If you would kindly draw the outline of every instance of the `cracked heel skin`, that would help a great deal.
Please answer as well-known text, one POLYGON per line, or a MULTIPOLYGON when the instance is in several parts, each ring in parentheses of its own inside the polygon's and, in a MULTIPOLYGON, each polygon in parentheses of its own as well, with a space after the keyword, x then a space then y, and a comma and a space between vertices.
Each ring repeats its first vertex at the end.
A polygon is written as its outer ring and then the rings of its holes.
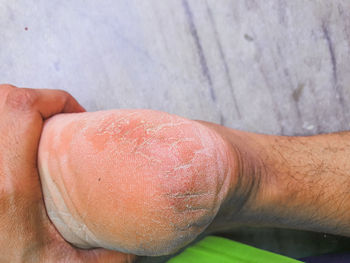
POLYGON ((150 110, 111 110, 107 111, 90 112, 56 115, 45 122, 39 146, 38 164, 48 216, 62 236, 73 245, 82 248, 101 247, 138 255, 155 256, 173 253, 195 239, 212 222, 228 192, 230 177, 228 150, 225 141, 212 130, 197 122, 167 113, 150 110))

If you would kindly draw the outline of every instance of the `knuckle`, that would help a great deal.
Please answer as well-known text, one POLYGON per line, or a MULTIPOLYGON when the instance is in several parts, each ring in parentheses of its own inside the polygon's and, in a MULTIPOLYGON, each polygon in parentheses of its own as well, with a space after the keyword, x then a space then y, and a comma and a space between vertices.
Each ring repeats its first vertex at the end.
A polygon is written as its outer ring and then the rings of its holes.
POLYGON ((64 90, 59 89, 55 90, 60 93, 62 98, 65 99, 72 96, 71 95, 69 92, 68 92, 64 90))
POLYGON ((23 111, 27 111, 32 109, 38 97, 37 92, 36 94, 35 90, 22 88, 15 88, 17 89, 13 89, 7 94, 6 104, 10 107, 17 110, 23 111))
POLYGON ((57 91, 61 92, 63 96, 64 96, 68 97, 72 95, 68 92, 64 90, 58 89, 57 91))
POLYGON ((72 97, 70 93, 64 90, 60 90, 60 89, 54 91, 59 92, 60 96, 59 96, 61 100, 62 103, 67 103, 67 100, 68 102, 71 97, 72 97))

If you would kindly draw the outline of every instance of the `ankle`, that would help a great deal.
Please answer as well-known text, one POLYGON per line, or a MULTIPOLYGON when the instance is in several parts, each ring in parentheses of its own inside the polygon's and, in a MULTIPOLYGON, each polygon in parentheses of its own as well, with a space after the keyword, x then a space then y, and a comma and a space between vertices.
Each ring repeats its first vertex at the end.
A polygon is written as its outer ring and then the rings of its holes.
POLYGON ((239 131, 227 128, 221 126, 223 136, 227 141, 229 148, 230 161, 229 161, 231 173, 230 175, 231 179, 228 194, 219 211, 213 223, 208 230, 209 232, 214 231, 218 231, 231 228, 240 224, 261 224, 261 207, 263 207, 266 199, 266 193, 265 188, 268 180, 262 154, 264 155, 263 149, 256 138, 257 134, 239 131))

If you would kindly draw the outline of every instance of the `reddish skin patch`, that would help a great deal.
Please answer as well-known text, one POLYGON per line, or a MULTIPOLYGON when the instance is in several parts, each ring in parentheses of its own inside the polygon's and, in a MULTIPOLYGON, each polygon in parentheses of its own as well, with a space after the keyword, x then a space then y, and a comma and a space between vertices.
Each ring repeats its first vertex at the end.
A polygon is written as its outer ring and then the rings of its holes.
MULTIPOLYGON (((214 217, 226 191, 219 191, 226 177, 226 151, 217 150, 226 148, 222 140, 201 124, 171 114, 148 110, 115 110, 80 114, 58 115, 46 122, 41 138, 38 161, 48 167, 50 175, 62 193, 62 198, 75 219, 83 222, 96 236, 102 243, 119 250, 123 250, 142 255, 162 255, 175 251, 192 240, 201 233, 214 217)), ((79 241, 67 240, 74 243, 79 241)))

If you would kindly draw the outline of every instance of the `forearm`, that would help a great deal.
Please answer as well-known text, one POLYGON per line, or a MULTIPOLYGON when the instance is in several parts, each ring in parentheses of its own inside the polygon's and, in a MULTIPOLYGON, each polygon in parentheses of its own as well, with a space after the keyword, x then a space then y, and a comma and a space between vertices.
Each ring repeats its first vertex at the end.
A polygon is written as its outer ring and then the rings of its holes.
POLYGON ((350 133, 346 132, 342 133, 304 137, 273 136, 242 132, 226 128, 220 132, 231 142, 233 147, 240 157, 236 169, 232 186, 231 197, 222 208, 212 229, 226 228, 238 224, 247 224, 294 228, 339 234, 350 236, 350 133), (237 199, 239 194, 245 198, 237 199))

